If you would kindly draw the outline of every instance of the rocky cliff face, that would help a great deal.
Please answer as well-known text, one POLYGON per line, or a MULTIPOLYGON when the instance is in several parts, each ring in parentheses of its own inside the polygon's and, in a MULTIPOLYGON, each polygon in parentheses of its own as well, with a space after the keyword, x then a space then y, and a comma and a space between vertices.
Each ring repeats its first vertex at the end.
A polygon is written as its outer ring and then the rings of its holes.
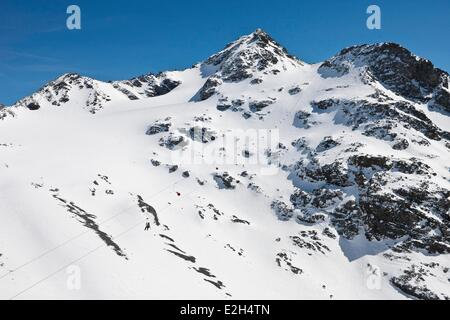
POLYGON ((173 80, 168 77, 166 73, 160 73, 156 75, 152 74, 148 74, 133 78, 129 80, 121 81, 117 81, 113 82, 113 86, 117 89, 125 94, 132 100, 136 100, 143 97, 153 97, 163 95, 168 93, 179 85, 181 83, 179 81, 173 80), (134 90, 137 93, 133 93, 134 90))
POLYGON ((375 45, 366 45, 356 46, 344 49, 339 54, 323 63, 318 70, 325 76, 341 76, 347 73, 353 68, 358 68, 365 72, 366 81, 378 81, 385 87, 398 95, 408 99, 423 103, 430 102, 438 105, 448 112, 450 103, 449 78, 448 73, 435 67, 430 61, 419 57, 413 54, 406 49, 395 43, 383 43, 375 45))

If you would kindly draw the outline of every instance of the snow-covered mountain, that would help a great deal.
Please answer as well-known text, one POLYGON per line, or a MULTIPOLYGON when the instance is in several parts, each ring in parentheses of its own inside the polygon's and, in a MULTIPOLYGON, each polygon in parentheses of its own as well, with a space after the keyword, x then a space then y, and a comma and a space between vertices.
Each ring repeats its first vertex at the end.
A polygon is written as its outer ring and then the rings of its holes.
POLYGON ((145 75, 125 81, 102 82, 75 74, 66 74, 9 107, 0 107, 0 297, 4 299, 42 298, 138 298, 369 299, 450 299, 450 95, 448 74, 396 44, 387 43, 349 47, 323 63, 309 64, 294 57, 264 31, 258 30, 227 45, 223 50, 187 70, 145 75), (151 230, 144 230, 148 221, 151 230))

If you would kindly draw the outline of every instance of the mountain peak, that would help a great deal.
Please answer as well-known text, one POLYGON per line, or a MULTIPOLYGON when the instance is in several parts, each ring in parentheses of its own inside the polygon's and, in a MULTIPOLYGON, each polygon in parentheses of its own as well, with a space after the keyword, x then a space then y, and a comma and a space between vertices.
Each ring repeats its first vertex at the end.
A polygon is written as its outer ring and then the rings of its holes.
POLYGON ((69 79, 77 79, 81 77, 81 75, 77 73, 73 72, 68 72, 70 73, 65 73, 60 76, 60 77, 56 79, 58 80, 69 79))
POLYGON ((259 28, 258 28, 252 33, 258 34, 256 33, 261 34, 267 34, 263 29, 259 28))
POLYGON ((419 57, 397 43, 387 42, 382 43, 358 45, 346 48, 340 51, 337 55, 326 61, 320 66, 319 71, 324 77, 339 77, 346 74, 353 68, 365 69, 368 73, 368 77, 365 77, 365 81, 371 81, 375 80, 379 82, 388 89, 405 98, 422 102, 429 102, 433 96, 437 102, 446 109, 450 108, 450 95, 448 92, 448 82, 449 76, 446 72, 435 67, 430 60, 419 57))
POLYGON ((247 37, 251 39, 250 43, 251 42, 255 41, 257 42, 266 43, 270 43, 275 46, 281 48, 279 49, 285 50, 285 48, 283 47, 278 43, 266 32, 262 29, 261 28, 257 28, 255 31, 248 35, 243 37, 247 37))
POLYGON ((288 53, 287 50, 264 31, 258 28, 250 34, 241 37, 233 42, 229 43, 224 49, 208 58, 202 65, 212 66, 215 74, 224 81, 238 82, 262 74, 264 75, 273 74, 303 65, 303 63, 293 56, 288 53))

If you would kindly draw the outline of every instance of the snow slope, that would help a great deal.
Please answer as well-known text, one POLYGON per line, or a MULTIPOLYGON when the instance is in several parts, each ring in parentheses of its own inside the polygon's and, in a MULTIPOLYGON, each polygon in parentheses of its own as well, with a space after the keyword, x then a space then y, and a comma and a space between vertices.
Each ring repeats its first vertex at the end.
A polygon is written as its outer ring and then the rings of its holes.
POLYGON ((388 44, 348 48, 324 63, 309 65, 288 54, 286 50, 261 29, 228 45, 224 50, 189 69, 107 83, 73 74, 64 75, 12 106, 0 110, 0 299, 116 299, 120 298, 155 299, 411 299, 444 299, 450 297, 450 191, 448 99, 448 75, 396 45, 388 44), (152 227, 144 232, 147 221, 152 227))

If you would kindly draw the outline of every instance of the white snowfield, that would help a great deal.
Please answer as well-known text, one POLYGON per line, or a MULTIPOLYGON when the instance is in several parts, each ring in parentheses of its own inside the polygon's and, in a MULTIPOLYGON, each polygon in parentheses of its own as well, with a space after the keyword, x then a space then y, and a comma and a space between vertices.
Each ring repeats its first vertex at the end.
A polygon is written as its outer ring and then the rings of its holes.
MULTIPOLYGON (((423 280, 406 279, 421 292, 432 292, 439 300, 450 296, 450 255, 411 249, 397 253, 392 248, 407 237, 368 238, 361 225, 357 235, 347 237, 339 232, 328 213, 347 199, 359 199, 354 186, 342 187, 339 203, 320 206, 313 214, 323 213, 323 219, 310 224, 297 217, 305 213, 291 203, 290 196, 299 190, 309 193, 318 188, 329 188, 327 182, 310 181, 295 175, 294 166, 314 154, 322 165, 357 154, 384 156, 393 159, 421 159, 435 174, 426 179, 443 190, 450 190, 449 149, 443 138, 420 145, 412 141, 426 138, 422 132, 402 127, 395 129, 410 142, 406 149, 393 149, 394 142, 368 135, 346 124, 339 110, 321 111, 310 104, 315 101, 338 99, 376 101, 371 95, 381 92, 395 102, 407 100, 376 81, 368 82, 361 75, 361 65, 355 63, 345 75, 328 77, 318 70, 321 64, 308 64, 288 55, 270 39, 268 43, 254 37, 265 33, 259 30, 240 39, 217 55, 187 70, 167 72, 142 86, 119 81, 107 83, 70 74, 62 76, 31 96, 0 110, 0 287, 0 299, 375 299, 409 299, 417 297, 393 285, 392 278, 404 275, 406 270, 423 268, 423 280), (222 149, 222 137, 241 131, 239 139, 250 139, 249 146, 222 149), (167 78, 178 83, 165 94, 151 96, 146 90, 167 78), (212 95, 202 98, 200 90, 208 79, 217 79, 212 95), (191 133, 193 128, 204 128, 215 138, 203 141, 191 133), (316 148, 327 135, 339 143, 322 151, 316 148), (256 141, 271 133, 277 142, 270 147, 256 141), (301 140, 310 149, 303 149, 293 142, 301 140), (235 161, 226 160, 227 152, 235 157, 235 161), (213 160, 204 153, 216 152, 213 160), (304 112, 307 122, 298 117, 304 112), (265 56, 268 51, 278 58, 265 56), (242 70, 251 75, 241 77, 242 70), (144 230, 148 221, 150 229, 144 230)), ((450 131, 448 113, 419 102, 410 102, 431 120, 440 131, 450 131)), ((414 175, 387 183, 384 190, 393 190, 399 185, 417 185, 419 180, 414 175)), ((393 170, 392 177, 404 175, 393 170)), ((422 211, 426 217, 435 213, 422 211)), ((436 214, 433 219, 443 222, 436 214)))

